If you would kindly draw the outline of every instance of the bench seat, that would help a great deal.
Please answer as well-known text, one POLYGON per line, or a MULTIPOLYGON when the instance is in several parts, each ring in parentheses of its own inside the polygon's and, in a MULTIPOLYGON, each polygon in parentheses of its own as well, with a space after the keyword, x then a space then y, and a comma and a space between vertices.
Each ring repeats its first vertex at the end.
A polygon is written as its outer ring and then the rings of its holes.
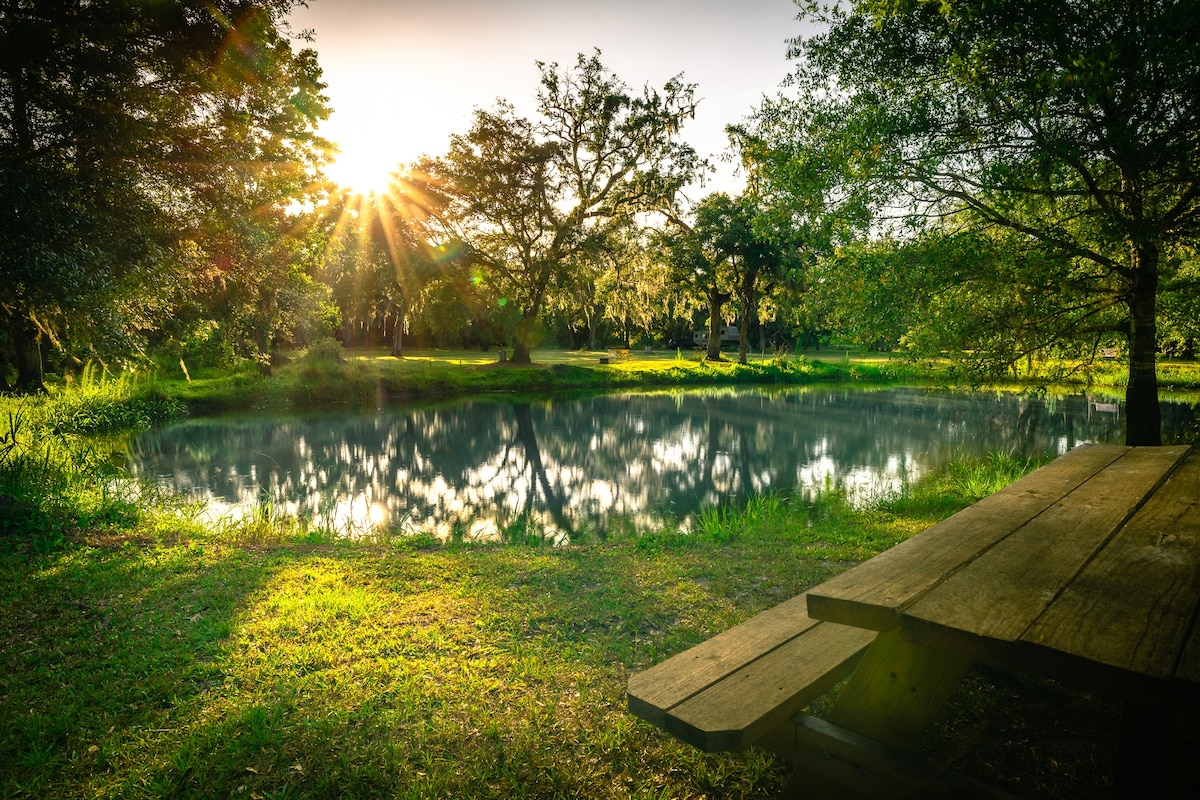
POLYGON ((875 632, 836 623, 817 621, 808 616, 806 594, 798 595, 629 679, 627 695, 630 712, 702 750, 710 752, 745 749, 782 724, 850 674, 864 650, 875 637, 875 632))

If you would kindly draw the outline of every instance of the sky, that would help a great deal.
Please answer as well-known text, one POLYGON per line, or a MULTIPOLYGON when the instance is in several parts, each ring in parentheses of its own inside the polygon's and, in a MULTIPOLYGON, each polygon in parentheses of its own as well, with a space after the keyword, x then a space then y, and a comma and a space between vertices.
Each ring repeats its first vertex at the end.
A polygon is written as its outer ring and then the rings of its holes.
POLYGON ((572 67, 578 54, 600 49, 602 63, 636 91, 647 84, 659 88, 680 72, 687 82, 698 84, 696 117, 685 125, 681 136, 720 170, 705 189, 738 192, 743 184, 735 165, 718 161, 727 144, 724 125, 743 120, 765 95, 774 95, 788 73, 787 40, 803 32, 792 0, 310 0, 309 7, 293 10, 289 20, 294 31, 312 30, 333 113, 320 130, 343 150, 329 172, 338 183, 359 190, 381 188, 388 172, 425 154, 444 154, 451 134, 467 132, 474 108, 494 108, 497 98, 508 99, 521 114, 532 115, 538 82, 537 60, 572 67))

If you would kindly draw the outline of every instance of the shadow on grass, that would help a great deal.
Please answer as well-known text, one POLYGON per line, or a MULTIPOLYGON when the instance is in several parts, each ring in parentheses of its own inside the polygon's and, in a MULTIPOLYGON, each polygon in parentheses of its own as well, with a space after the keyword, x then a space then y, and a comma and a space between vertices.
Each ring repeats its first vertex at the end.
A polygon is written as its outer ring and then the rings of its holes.
MULTIPOLYGON (((0 765, 0 797, 468 797, 753 798, 774 796, 790 769, 784 761, 761 753, 703 754, 626 713, 624 691, 629 676, 803 590, 846 566, 805 559, 785 537, 725 545, 711 541, 645 549, 631 543, 562 548, 464 547, 412 552, 348 546, 246 550, 194 546, 73 551, 53 558, 0 560, 1 635, 10 643, 0 656, 0 749, 16 756, 0 765)), ((922 745, 923 752, 963 773, 1002 784, 1027 797, 1095 797, 1107 791, 1112 707, 1017 676, 977 673, 922 745)))
POLYGON ((0 761, 0 787, 4 796, 53 796, 52 787, 74 786, 73 794, 94 781, 104 782, 120 767, 129 742, 176 732, 181 724, 177 710, 227 679, 221 657, 246 598, 275 570, 275 564, 237 551, 195 547, 148 549, 131 546, 113 550, 76 550, 28 560, 14 554, 0 562, 0 639, 7 643, 0 655, 0 751, 10 755, 0 761))

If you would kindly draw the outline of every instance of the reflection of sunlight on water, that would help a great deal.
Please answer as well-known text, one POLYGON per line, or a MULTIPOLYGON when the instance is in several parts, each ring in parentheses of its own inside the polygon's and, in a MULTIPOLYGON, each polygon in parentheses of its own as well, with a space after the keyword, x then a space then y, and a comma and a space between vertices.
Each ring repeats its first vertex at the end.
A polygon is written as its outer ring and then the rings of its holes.
MULTIPOLYGON (((257 516, 290 516, 350 538, 386 533, 429 533, 441 540, 496 541, 505 538, 505 520, 525 519, 525 524, 543 533, 546 541, 558 544, 570 542, 570 535, 544 507, 530 506, 530 493, 540 494, 542 489, 524 466, 508 462, 485 462, 470 474, 467 485, 455 487, 441 474, 424 477, 400 467, 381 472, 382 459, 355 459, 361 466, 370 462, 375 481, 368 482, 366 490, 347 495, 345 485, 323 483, 330 471, 309 463, 306 478, 299 481, 310 489, 303 503, 280 495, 287 490, 275 484, 274 498, 265 496, 252 480, 240 481, 240 501, 230 502, 209 491, 192 493, 192 499, 204 507, 197 519, 207 523, 235 523, 257 516), (404 506, 386 489, 390 485, 428 499, 428 514, 404 506)), ((796 485, 801 494, 811 499, 831 490, 841 491, 853 505, 867 505, 893 497, 925 474, 911 451, 890 456, 882 468, 839 466, 823 440, 817 448, 817 457, 796 465, 796 485)), ((622 491, 623 482, 590 475, 583 467, 559 464, 545 456, 545 476, 552 486, 574 486, 574 490, 562 498, 562 509, 577 513, 575 517, 621 515, 645 531, 670 523, 685 533, 692 529, 692 518, 670 520, 665 513, 647 511, 643 494, 622 491)), ((768 469, 740 473, 737 453, 725 450, 712 454, 709 482, 699 501, 704 505, 717 505, 743 493, 769 492, 774 477, 768 469)), ((688 453, 687 435, 675 441, 654 442, 650 462, 634 461, 624 465, 624 472, 634 487, 668 469, 696 470, 696 452, 688 453)))
MULTIPOLYGON (((315 528, 348 536, 419 533, 440 538, 487 541, 544 531, 548 540, 564 541, 577 534, 604 536, 671 525, 689 531, 691 515, 708 506, 739 506, 748 496, 774 491, 809 497, 837 490, 856 506, 894 497, 957 454, 1012 450, 1022 441, 996 431, 1024 430, 1014 423, 1019 407, 990 418, 995 399, 972 399, 984 412, 968 416, 958 399, 934 399, 930 410, 913 411, 928 395, 879 392, 880 404, 867 406, 866 394, 781 392, 764 397, 751 391, 707 395, 683 393, 662 400, 633 397, 539 406, 519 419, 508 407, 467 405, 462 411, 396 410, 371 418, 335 416, 302 423, 266 419, 245 426, 246 450, 240 451, 242 431, 219 421, 198 424, 196 440, 187 429, 148 449, 147 472, 203 509, 203 520, 233 522, 248 518, 297 517, 315 528)), ((1036 443, 1040 451, 1064 453, 1088 438, 1078 422, 1066 432, 1046 428, 1036 443)))

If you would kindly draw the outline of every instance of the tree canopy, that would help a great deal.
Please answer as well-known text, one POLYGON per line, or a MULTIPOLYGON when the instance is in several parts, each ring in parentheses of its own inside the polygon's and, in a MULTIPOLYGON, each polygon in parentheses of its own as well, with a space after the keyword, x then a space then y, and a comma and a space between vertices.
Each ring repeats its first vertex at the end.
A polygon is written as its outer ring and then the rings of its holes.
POLYGON ((336 331, 346 344, 436 345, 513 346, 513 361, 525 362, 542 338, 571 346, 693 341, 695 329, 709 327, 708 358, 721 359, 722 329, 740 319, 740 357, 746 359, 752 334, 812 344, 818 332, 848 342, 953 357, 975 377, 992 379, 1016 370, 1085 369, 1098 354, 1118 349, 1128 356, 1127 442, 1154 445, 1159 439, 1156 354, 1194 355, 1200 316, 1200 138, 1200 0, 1118 3, 1107 0, 863 0, 830 6, 800 2, 820 32, 791 44, 797 66, 789 90, 728 131, 748 177, 745 191, 687 199, 709 168, 680 137, 696 106, 696 87, 679 78, 634 90, 604 66, 598 50, 566 68, 537 61, 536 102, 527 116, 506 100, 476 111, 468 130, 451 138, 446 152, 397 169, 390 192, 363 198, 324 183, 321 172, 333 149, 316 131, 329 112, 316 55, 286 23, 293 0, 106 2, 0 0, 0 366, 0 390, 38 391, 43 363, 65 370, 88 359, 157 357, 159 363, 252 361, 267 370, 276 351, 336 331))
POLYGON ((312 181, 329 145, 315 134, 317 122, 328 114, 314 52, 294 52, 281 27, 292 0, 219 0, 201 5, 178 2, 79 3, 72 0, 0 1, 0 278, 7 288, 0 309, 4 354, 15 362, 19 388, 36 390, 41 384, 42 340, 63 342, 84 355, 110 355, 138 347, 138 335, 206 280, 217 288, 242 278, 259 287, 263 279, 233 265, 277 263, 286 275, 294 255, 277 251, 286 203, 312 181))
POLYGON ((690 147, 675 138, 685 120, 694 113, 694 87, 675 77, 660 92, 647 87, 637 95, 602 65, 598 51, 590 56, 580 55, 572 71, 539 62, 540 78, 536 120, 524 119, 505 101, 492 110, 477 109, 470 132, 452 137, 448 154, 420 165, 447 198, 447 220, 512 314, 513 361, 528 362, 548 293, 570 279, 569 264, 606 236, 606 227, 639 212, 654 209, 693 177, 699 163, 690 147))
MULTIPOLYGON (((1180 269, 1200 230, 1200 22, 1200 4, 1192 0, 1145 2, 1009 0, 863 0, 828 8, 804 2, 804 11, 823 24, 824 32, 794 42, 796 97, 760 108, 754 148, 766 183, 782 184, 801 198, 818 191, 825 202, 854 218, 869 210, 878 230, 890 220, 1005 239, 1015 289, 1039 302, 1026 304, 1021 329, 1041 332, 1013 349, 1012 337, 993 338, 1017 360, 1030 354, 1028 348, 1122 336, 1129 354, 1127 441, 1131 444, 1160 444, 1155 358, 1161 297, 1195 291, 1198 285, 1180 269)), ((990 303, 977 303, 980 320, 989 317, 990 303)), ((981 326, 979 348, 996 328, 981 326)), ((1012 316, 992 315, 1001 325, 1011 325, 1012 316)))

